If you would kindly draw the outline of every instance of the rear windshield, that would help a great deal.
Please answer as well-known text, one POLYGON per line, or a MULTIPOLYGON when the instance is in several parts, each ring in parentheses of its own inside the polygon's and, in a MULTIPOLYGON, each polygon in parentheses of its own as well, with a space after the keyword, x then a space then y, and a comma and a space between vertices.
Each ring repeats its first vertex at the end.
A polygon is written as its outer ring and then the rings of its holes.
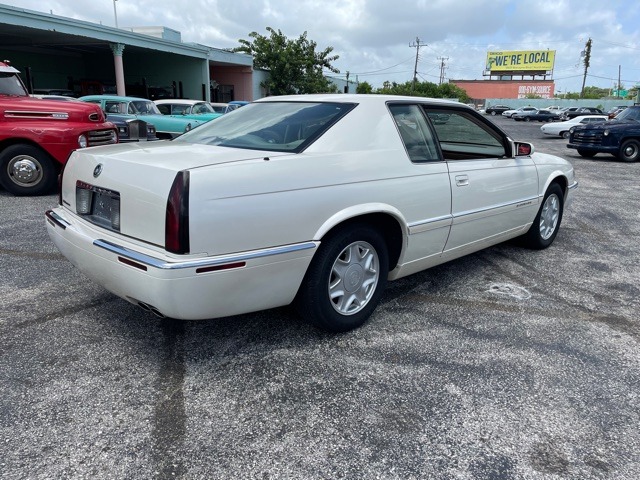
POLYGON ((298 152, 304 149, 353 108, 354 104, 341 103, 281 102, 251 103, 176 138, 174 142, 196 143, 237 148, 291 152, 298 152))

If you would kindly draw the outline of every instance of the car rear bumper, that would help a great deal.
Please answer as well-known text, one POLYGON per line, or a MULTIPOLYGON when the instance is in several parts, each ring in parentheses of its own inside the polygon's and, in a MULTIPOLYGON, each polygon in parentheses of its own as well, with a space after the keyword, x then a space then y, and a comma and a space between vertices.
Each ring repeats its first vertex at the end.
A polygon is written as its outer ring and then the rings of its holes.
POLYGON ((50 238, 67 259, 94 281, 113 293, 158 315, 172 318, 194 320, 215 318, 261 310, 289 304, 295 296, 309 264, 319 244, 311 242, 219 256, 190 256, 186 258, 166 255, 163 249, 139 246, 124 238, 115 238, 58 207, 46 212, 47 227, 50 238))

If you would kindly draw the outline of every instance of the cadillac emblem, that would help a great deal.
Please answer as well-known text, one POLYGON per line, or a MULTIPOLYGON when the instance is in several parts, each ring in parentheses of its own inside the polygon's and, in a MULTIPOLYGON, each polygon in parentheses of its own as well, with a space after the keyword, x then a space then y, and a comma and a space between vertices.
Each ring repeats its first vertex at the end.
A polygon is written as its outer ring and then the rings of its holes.
POLYGON ((95 178, 96 178, 101 174, 103 167, 103 165, 102 164, 98 164, 95 168, 93 172, 94 179, 95 178))

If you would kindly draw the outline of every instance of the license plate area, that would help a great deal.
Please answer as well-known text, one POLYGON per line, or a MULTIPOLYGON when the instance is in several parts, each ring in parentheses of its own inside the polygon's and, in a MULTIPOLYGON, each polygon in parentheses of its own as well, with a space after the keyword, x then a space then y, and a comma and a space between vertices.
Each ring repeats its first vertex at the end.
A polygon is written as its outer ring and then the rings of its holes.
POLYGON ((76 213, 86 218, 89 222, 108 229, 118 231, 120 230, 120 196, 119 192, 91 185, 77 180, 76 189, 76 213))

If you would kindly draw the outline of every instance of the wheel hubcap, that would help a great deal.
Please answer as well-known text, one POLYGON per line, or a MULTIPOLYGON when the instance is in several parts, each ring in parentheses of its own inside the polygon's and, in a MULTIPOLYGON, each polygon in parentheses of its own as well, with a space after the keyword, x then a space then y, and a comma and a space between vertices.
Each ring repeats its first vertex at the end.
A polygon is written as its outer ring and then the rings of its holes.
POLYGON ((560 211, 560 201, 556 194, 551 194, 545 201, 543 205, 540 217, 540 234, 543 240, 547 240, 551 237, 555 230, 557 225, 560 211))
POLYGON ((42 179, 43 173, 41 165, 33 157, 21 155, 14 158, 8 163, 7 168, 8 175, 12 180, 15 183, 22 186, 29 186, 37 183, 42 179))
POLYGON ((625 148, 624 152, 624 155, 629 158, 635 157, 634 156, 637 154, 637 150, 635 146, 633 145, 629 145, 625 148))
POLYGON ((334 309, 342 315, 351 315, 360 311, 367 305, 376 289, 379 278, 379 259, 376 251, 369 243, 362 241, 351 243, 342 251, 332 266, 328 287, 329 296, 334 309))

